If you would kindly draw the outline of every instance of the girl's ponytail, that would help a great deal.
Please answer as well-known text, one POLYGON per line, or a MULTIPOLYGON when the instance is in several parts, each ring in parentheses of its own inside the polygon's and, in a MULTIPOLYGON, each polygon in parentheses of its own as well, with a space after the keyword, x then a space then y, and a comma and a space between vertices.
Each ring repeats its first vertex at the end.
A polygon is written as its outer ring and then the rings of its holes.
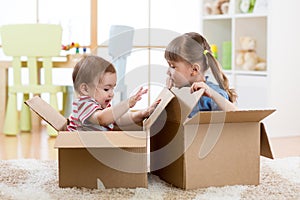
POLYGON ((235 90, 229 88, 229 83, 228 79, 222 70, 221 66, 217 60, 215 59, 210 50, 204 50, 204 52, 203 52, 205 56, 207 61, 207 65, 210 67, 211 71, 212 72, 215 79, 218 83, 220 87, 226 91, 229 97, 229 100, 232 102, 236 102, 237 96, 237 94, 235 90))

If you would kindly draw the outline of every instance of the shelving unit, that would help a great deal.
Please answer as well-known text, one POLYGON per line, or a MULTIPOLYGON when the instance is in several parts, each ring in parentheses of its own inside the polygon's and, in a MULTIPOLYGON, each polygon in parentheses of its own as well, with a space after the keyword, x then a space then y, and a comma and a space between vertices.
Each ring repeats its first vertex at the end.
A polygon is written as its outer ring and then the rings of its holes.
MULTIPOLYGON (((215 44, 218 48, 218 61, 224 66, 223 59, 228 55, 231 59, 231 64, 230 69, 226 68, 224 70, 230 81, 230 85, 237 90, 238 96, 238 107, 244 109, 261 108, 266 107, 268 102, 267 89, 269 74, 269 70, 270 66, 268 66, 269 61, 268 54, 268 22, 269 18, 267 8, 263 13, 260 9, 258 13, 255 10, 251 13, 242 13, 239 8, 240 2, 242 0, 230 0, 229 10, 228 14, 214 15, 207 15, 203 11, 202 20, 202 34, 206 37, 210 44, 215 44), (243 36, 248 36, 253 37, 256 41, 256 52, 258 56, 266 60, 267 66, 266 70, 261 71, 245 70, 238 67, 235 62, 237 53, 237 51, 241 49, 239 39, 243 36), (225 54, 222 46, 225 41, 231 41, 231 50, 225 54)), ((203 0, 202 3, 204 11, 204 5, 207 1, 203 0)), ((270 0, 265 2, 270 3, 270 0)))

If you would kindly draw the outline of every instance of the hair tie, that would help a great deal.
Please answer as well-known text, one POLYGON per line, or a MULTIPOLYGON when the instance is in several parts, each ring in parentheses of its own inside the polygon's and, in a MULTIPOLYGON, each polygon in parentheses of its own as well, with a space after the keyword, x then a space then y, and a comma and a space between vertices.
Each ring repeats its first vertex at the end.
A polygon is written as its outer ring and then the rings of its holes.
POLYGON ((203 53, 205 56, 209 51, 208 50, 204 50, 203 53))

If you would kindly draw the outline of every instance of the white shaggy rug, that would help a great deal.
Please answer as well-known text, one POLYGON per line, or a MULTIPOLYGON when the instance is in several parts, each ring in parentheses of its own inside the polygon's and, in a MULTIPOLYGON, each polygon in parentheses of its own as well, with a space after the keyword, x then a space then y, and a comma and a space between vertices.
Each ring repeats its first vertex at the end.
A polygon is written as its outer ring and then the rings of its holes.
POLYGON ((18 160, 0 160, 0 200, 46 200, 51 199, 76 200, 83 199, 87 200, 94 199, 152 199, 156 200, 163 199, 181 199, 214 200, 220 199, 225 200, 230 199, 243 199, 264 200, 268 199, 273 200, 282 200, 286 199, 293 200, 300 200, 300 157, 293 157, 272 160, 261 157, 261 183, 257 186, 241 186, 243 185, 220 187, 212 187, 194 190, 190 190, 186 191, 172 187, 161 180, 157 176, 149 175, 149 182, 148 189, 143 188, 131 189, 116 189, 96 190, 73 188, 65 188, 63 189, 58 187, 57 168, 57 161, 43 161, 30 159, 18 160))

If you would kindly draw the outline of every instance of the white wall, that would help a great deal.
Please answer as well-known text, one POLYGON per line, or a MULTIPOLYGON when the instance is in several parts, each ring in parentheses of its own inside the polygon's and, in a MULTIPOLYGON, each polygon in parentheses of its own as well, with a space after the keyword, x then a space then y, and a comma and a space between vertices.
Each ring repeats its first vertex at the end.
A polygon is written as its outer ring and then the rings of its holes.
POLYGON ((271 137, 300 135, 300 100, 300 54, 299 50, 300 42, 300 35, 299 22, 300 14, 299 10, 300 2, 297 0, 293 0, 283 1, 273 0, 271 5, 270 36, 269 40, 270 54, 270 64, 269 103, 270 105, 278 110, 266 119, 267 129, 271 137))
MULTIPOLYGON (((299 10, 300 2, 299 0, 288 0, 286 1, 272 0, 270 12, 270 24, 269 53, 270 78, 268 99, 270 107, 274 107, 278 110, 264 120, 266 123, 269 135, 272 137, 294 135, 300 135, 300 121, 298 116, 300 115, 300 89, 298 88, 300 85, 300 51, 298 50, 300 45, 300 37, 299 22, 300 14, 299 10)), ((200 19, 202 9, 199 7, 202 5, 198 0, 188 1, 174 1, 169 0, 165 5, 173 5, 171 6, 161 6, 161 8, 155 11, 163 16, 172 16, 173 20, 175 15, 177 16, 176 21, 178 29, 172 31, 186 32, 184 31, 197 31, 202 27, 200 19)), ((152 21, 152 25, 156 28, 162 28, 171 29, 175 24, 171 24, 170 20, 162 20, 166 17, 152 21)), ((152 2, 155 5, 162 2, 157 0, 152 2)))

